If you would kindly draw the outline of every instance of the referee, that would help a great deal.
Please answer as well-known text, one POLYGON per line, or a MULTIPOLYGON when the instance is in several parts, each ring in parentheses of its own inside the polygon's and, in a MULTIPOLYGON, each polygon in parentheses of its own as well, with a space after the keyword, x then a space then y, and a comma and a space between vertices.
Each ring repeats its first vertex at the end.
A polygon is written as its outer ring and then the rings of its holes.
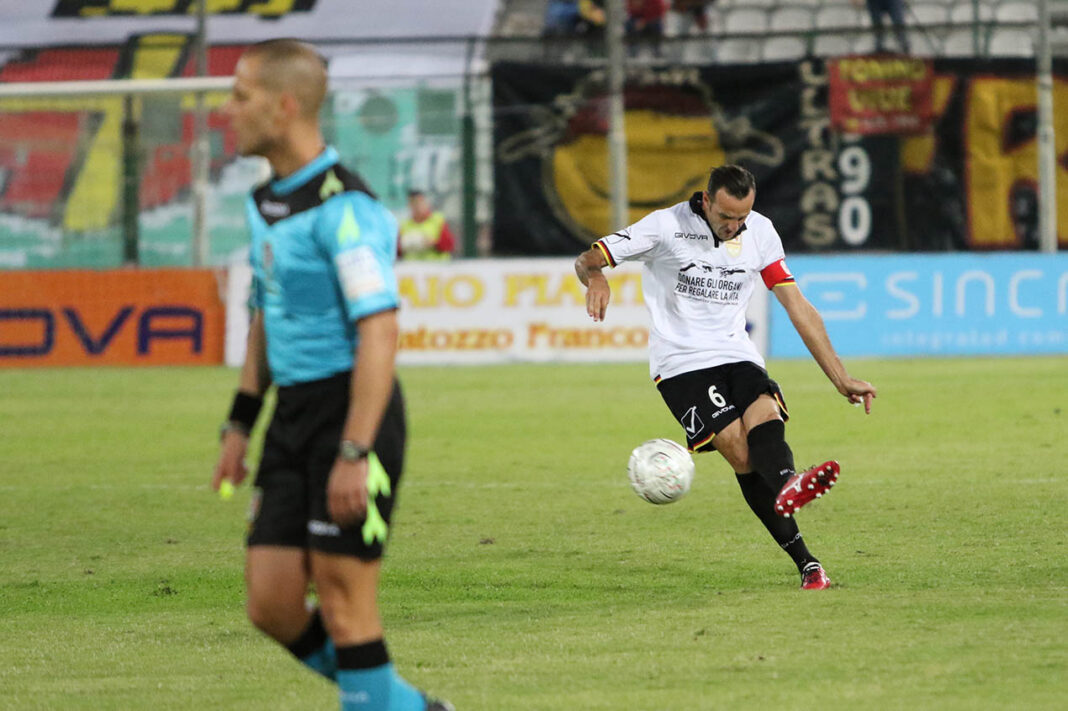
POLYGON ((292 40, 273 40, 250 46, 237 64, 233 89, 226 106, 240 154, 266 157, 273 171, 271 179, 253 192, 246 206, 251 233, 252 315, 246 356, 211 484, 216 490, 224 480, 239 485, 248 475, 243 462, 265 391, 272 382, 278 386, 276 410, 269 426, 252 497, 246 562, 249 620, 310 668, 338 685, 342 711, 415 711, 452 709, 448 703, 428 699, 393 671, 376 602, 381 560, 403 465, 405 441, 405 406, 394 374, 399 297, 393 268, 398 224, 358 176, 339 165, 337 151, 325 146, 317 117, 328 86, 324 60, 311 46, 292 40), (304 603, 311 583, 315 586, 320 607, 309 611, 304 603))

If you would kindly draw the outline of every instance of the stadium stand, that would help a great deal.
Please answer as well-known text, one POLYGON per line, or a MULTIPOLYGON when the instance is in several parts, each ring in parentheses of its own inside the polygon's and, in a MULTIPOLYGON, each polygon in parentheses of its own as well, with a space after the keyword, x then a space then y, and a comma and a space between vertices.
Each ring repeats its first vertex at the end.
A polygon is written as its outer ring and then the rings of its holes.
POLYGON ((1037 20, 1037 9, 1033 0, 1029 1, 1017 0, 1005 0, 996 7, 994 15, 996 20, 1000 22, 1029 21, 1033 22, 1037 20))
POLYGON ((972 29, 953 29, 948 32, 943 41, 942 48, 942 54, 949 57, 965 57, 974 55, 974 38, 972 29))
POLYGON ((834 3, 821 6, 817 11, 815 17, 815 26, 819 28, 864 27, 868 24, 866 11, 861 10, 848 3, 834 3))
POLYGON ((760 60, 762 44, 759 40, 741 39, 727 39, 718 43, 716 47, 716 61, 723 63, 750 63, 760 60))
POLYGON ((740 7, 727 11, 723 18, 723 27, 726 32, 741 32, 746 33, 761 32, 767 29, 768 18, 766 11, 756 8, 740 7))
POLYGON ((969 23, 976 19, 983 21, 988 21, 994 19, 994 10, 992 5, 985 1, 981 2, 976 6, 969 0, 959 0, 950 6, 950 21, 956 23, 969 23))
MULTIPOLYGON (((873 50, 870 18, 863 4, 859 7, 846 0, 715 0, 706 7, 707 23, 703 30, 671 13, 666 23, 667 37, 691 37, 695 39, 674 52, 673 56, 684 61, 704 61, 714 56, 721 61, 774 61, 812 54, 828 57, 839 51, 868 52, 873 50), (768 32, 773 36, 744 43, 731 42, 733 33, 751 34, 768 32), (710 35, 716 47, 705 47, 695 40, 704 34, 710 35)), ((1032 31, 1021 24, 1036 21, 1036 6, 1033 0, 979 0, 977 13, 975 0, 917 0, 908 4, 906 18, 912 53, 923 56, 973 56, 976 51, 973 33, 979 31, 979 53, 997 56, 1032 56, 1034 51, 1033 35, 1022 41, 1023 35, 1032 31)), ((497 27, 505 36, 535 36, 534 19, 543 17, 547 0, 503 0, 497 27)), ((1068 47, 1068 30, 1054 33, 1055 46, 1068 47)), ((1062 7, 1068 14, 1068 0, 1051 0, 1053 8, 1062 7)))
POLYGON ((805 40, 798 37, 787 36, 789 37, 769 37, 763 44, 763 53, 762 58, 766 61, 781 61, 801 59, 808 54, 808 44, 805 40))
POLYGON ((948 8, 945 4, 938 2, 911 3, 911 13, 913 21, 922 24, 942 24, 948 22, 949 16, 948 8))
POLYGON ((848 54, 852 52, 852 44, 849 38, 841 35, 819 35, 815 40, 813 47, 813 51, 816 56, 827 57, 848 54))
POLYGON ((782 6, 771 11, 769 15, 769 30, 796 30, 805 31, 813 28, 813 14, 809 7, 793 5, 795 6, 782 6))
POLYGON ((1034 55, 1034 41, 1032 33, 1020 29, 1004 28, 995 28, 989 39, 988 51, 991 55, 1000 56, 1014 56, 1029 57, 1034 55))

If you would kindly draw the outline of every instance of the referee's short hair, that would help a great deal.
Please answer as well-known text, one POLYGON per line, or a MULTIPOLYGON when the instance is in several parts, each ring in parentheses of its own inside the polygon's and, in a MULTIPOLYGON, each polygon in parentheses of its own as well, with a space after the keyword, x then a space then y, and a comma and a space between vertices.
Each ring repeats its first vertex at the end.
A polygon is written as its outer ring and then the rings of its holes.
POLYGON ((326 59, 312 46, 299 40, 287 38, 279 38, 259 42, 246 49, 244 56, 256 57, 261 63, 258 80, 265 86, 273 90, 291 92, 297 99, 305 116, 317 116, 326 95, 327 85, 326 59))
POLYGON ((751 172, 739 165, 723 165, 715 168, 711 171, 707 186, 707 193, 712 200, 722 187, 731 196, 737 199, 745 199, 756 186, 755 179, 751 172))

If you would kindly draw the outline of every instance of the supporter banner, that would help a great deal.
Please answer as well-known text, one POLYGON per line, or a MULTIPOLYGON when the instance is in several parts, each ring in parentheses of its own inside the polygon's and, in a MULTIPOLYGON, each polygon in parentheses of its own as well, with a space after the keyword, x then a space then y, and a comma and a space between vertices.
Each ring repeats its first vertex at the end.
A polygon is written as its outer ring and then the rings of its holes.
MULTIPOLYGON (((196 14, 196 0, 55 0, 52 17, 85 17, 148 15, 169 15, 196 14)), ((315 7, 316 0, 210 0, 206 4, 208 12, 215 14, 247 14, 273 18, 278 18, 294 12, 307 12, 315 7)))
MULTIPOLYGON (((648 318, 641 290, 641 274, 639 265, 626 264, 606 272, 613 294, 605 322, 594 323, 585 312, 585 290, 575 276, 572 259, 517 259, 513 260, 469 260, 444 263, 400 262, 397 269, 402 305, 400 312, 401 333, 399 363, 414 365, 475 364, 518 362, 615 362, 647 360, 648 318)), ((246 265, 231 267, 228 306, 227 363, 235 366, 243 362, 247 322, 247 297, 250 272, 246 265)), ((766 290, 759 289, 750 306, 750 336, 763 352, 766 344, 766 290)))
MULTIPOLYGON (((1033 59, 1003 59, 994 61, 936 60, 933 90, 934 125, 929 133, 902 141, 901 157, 904 180, 904 219, 907 229, 905 245, 914 250, 953 249, 1035 249, 1038 244, 1038 180, 1037 95, 1033 59)), ((1057 205, 1068 205, 1068 131, 1055 130, 1057 205)), ((1054 112, 1060 127, 1068 113, 1068 61, 1054 62, 1054 112)), ((1057 230, 1060 248, 1068 248, 1068 209, 1058 210, 1057 230)))
MULTIPOLYGON (((822 315, 835 348, 843 356, 1010 355, 1068 353, 1068 254, 1046 255, 1015 253, 996 255, 955 255, 796 257, 788 261, 801 289, 822 315)), ((770 316, 771 357, 801 357, 809 355, 781 306, 775 303, 770 316)))
MULTIPOLYGON (((205 4, 209 19, 208 33, 212 42, 250 42, 273 37, 298 37, 309 41, 340 38, 450 36, 481 34, 489 29, 496 3, 491 0, 439 0, 440 12, 426 12, 426 0, 392 0, 388 2, 354 2, 350 0, 208 0, 205 4)), ((120 42, 138 34, 161 32, 194 32, 197 2, 192 0, 7 0, 0 5, 0 47, 52 46, 67 43, 101 43, 120 42)))
POLYGON ((17 367, 71 365, 177 365, 221 363, 223 354, 224 316, 216 275, 210 270, 119 270, 115 271, 26 271, 6 272, 0 282, 0 365, 17 367))
MULTIPOLYGON (((628 154, 629 223, 652 210, 677 203, 704 188, 711 166, 739 162, 754 172, 758 185, 755 209, 773 219, 789 249, 876 247, 890 249, 900 242, 895 215, 896 137, 857 137, 848 141, 830 132, 826 96, 827 78, 821 62, 732 66, 637 68, 628 71, 625 95, 625 126, 628 154)), ((606 77, 604 71, 498 63, 492 72, 495 107, 495 197, 494 248, 509 253, 572 253, 620 226, 612 224, 608 165, 606 77)))
POLYGON ((830 118, 832 127, 839 131, 857 134, 906 134, 922 132, 928 129, 931 117, 931 90, 933 70, 932 60, 899 55, 841 56, 828 61, 830 118))
MULTIPOLYGON (((822 59, 755 65, 629 69, 625 95, 625 125, 628 153, 629 221, 682 200, 705 184, 710 166, 738 162, 755 172, 758 184, 755 209, 772 218, 789 252, 881 250, 1022 249, 1037 246, 1037 157, 1034 65, 1032 60, 935 60, 930 81, 931 128, 915 136, 863 135, 832 130, 828 97, 829 75, 822 59)), ((608 167, 606 78, 602 70, 499 63, 492 70, 495 117, 495 250, 510 254, 569 254, 620 226, 612 224, 608 167)), ((1068 131, 1056 134, 1058 203, 1068 204, 1068 131)), ((1068 116, 1068 64, 1056 63, 1055 113, 1068 116)), ((1068 209, 1058 215, 1059 244, 1068 248, 1068 209)), ((911 95, 918 110, 927 104, 911 95)))

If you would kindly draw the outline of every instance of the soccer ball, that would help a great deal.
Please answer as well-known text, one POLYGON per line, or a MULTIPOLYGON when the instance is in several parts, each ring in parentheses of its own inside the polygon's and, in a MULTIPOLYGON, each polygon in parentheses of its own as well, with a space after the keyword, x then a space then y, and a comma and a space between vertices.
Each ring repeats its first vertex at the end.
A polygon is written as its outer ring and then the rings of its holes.
POLYGON ((632 451, 628 465, 628 475, 633 489, 643 499, 654 504, 667 504, 676 501, 689 491, 694 473, 694 463, 688 451, 682 446, 671 440, 661 438, 646 441, 632 451))

